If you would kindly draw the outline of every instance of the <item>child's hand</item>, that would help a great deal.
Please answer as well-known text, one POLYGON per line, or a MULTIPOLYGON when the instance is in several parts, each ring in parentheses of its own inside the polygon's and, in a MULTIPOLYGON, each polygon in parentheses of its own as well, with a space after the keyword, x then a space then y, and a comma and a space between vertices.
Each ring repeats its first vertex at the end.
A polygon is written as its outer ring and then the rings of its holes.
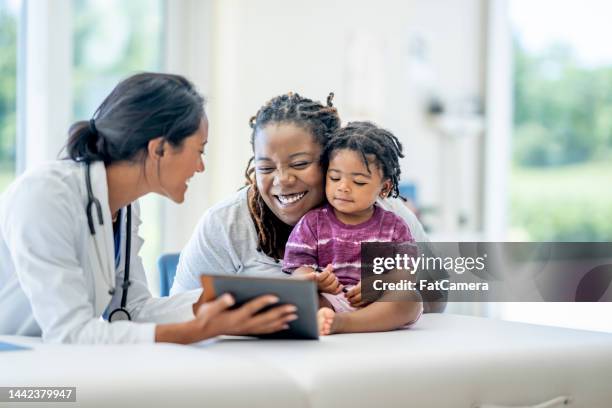
POLYGON ((321 272, 317 274, 317 280, 318 290, 323 293, 338 294, 342 292, 343 287, 340 283, 337 277, 333 272, 331 264, 330 264, 321 272))
POLYGON ((317 281, 317 272, 313 268, 305 266, 302 266, 298 268, 292 273, 292 276, 297 278, 298 279, 306 280, 317 281))
POLYGON ((359 282, 359 283, 350 289, 345 295, 351 306, 352 306, 356 308, 362 307, 366 305, 366 303, 362 301, 361 292, 361 282, 359 282))

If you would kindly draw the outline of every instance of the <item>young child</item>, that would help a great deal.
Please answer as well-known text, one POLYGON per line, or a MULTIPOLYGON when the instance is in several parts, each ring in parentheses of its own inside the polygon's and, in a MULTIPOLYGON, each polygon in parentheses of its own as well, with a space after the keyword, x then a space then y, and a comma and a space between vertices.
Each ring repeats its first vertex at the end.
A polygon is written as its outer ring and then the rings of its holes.
POLYGON ((417 294, 414 302, 375 302, 365 307, 361 300, 360 287, 361 263, 360 245, 362 241, 391 242, 414 242, 410 230, 401 218, 377 205, 376 200, 391 195, 397 198, 400 172, 399 158, 403 157, 401 142, 389 132, 369 122, 353 122, 336 131, 322 154, 322 163, 327 169, 325 192, 328 201, 324 206, 310 211, 295 226, 286 245, 283 264, 283 271, 294 274, 315 276, 321 293, 318 317, 320 334, 324 335, 343 332, 358 332, 391 330, 417 321, 422 311, 422 304, 417 294))

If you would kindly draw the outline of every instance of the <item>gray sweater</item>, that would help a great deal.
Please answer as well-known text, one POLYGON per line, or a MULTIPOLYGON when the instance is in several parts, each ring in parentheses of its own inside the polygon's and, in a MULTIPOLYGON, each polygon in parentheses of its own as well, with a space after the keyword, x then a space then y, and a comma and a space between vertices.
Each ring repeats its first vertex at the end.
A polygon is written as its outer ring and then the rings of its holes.
MULTIPOLYGON (((248 188, 243 188, 232 196, 206 211, 199 222, 190 240, 181 254, 174 283, 171 289, 171 294, 175 294, 200 287, 199 275, 203 273, 226 274, 239 274, 253 276, 286 276, 281 270, 281 263, 266 255, 257 251, 257 233, 248 209, 247 198, 248 188)), ((409 227, 416 242, 427 242, 428 240, 422 226, 415 216, 403 203, 400 199, 385 199, 378 202, 383 208, 393 212, 403 218, 409 227)))

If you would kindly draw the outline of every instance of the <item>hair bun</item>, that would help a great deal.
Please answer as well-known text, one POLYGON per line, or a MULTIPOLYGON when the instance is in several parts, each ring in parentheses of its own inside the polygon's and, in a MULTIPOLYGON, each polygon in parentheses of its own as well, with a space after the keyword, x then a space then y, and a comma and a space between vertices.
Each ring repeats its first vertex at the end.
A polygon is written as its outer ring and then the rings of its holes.
POLYGON ((327 106, 329 107, 333 107, 333 99, 335 95, 334 92, 330 92, 327 98, 327 106))

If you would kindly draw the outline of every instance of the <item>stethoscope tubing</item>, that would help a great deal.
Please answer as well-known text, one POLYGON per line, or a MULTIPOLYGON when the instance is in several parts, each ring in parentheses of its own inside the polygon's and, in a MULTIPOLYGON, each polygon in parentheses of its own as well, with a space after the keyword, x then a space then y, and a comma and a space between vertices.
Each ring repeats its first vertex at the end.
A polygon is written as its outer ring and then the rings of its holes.
MULTIPOLYGON (((126 244, 125 255, 124 278, 121 286, 122 290, 122 294, 120 308, 113 310, 109 315, 109 321, 122 320, 131 320, 131 316, 126 309, 128 292, 128 289, 131 283, 129 279, 131 250, 131 204, 127 205, 126 226, 126 244), (112 316, 117 316, 114 320, 112 316)), ((101 205, 99 201, 94 195, 91 183, 90 166, 90 162, 86 162, 86 185, 88 198, 88 202, 86 208, 86 212, 90 233, 94 238, 96 234, 92 212, 93 208, 95 207, 98 220, 98 225, 104 225, 101 205)), ((102 262, 102 258, 96 244, 96 251, 99 261, 102 262)), ((110 287, 109 294, 113 295, 115 292, 115 287, 110 287)))

